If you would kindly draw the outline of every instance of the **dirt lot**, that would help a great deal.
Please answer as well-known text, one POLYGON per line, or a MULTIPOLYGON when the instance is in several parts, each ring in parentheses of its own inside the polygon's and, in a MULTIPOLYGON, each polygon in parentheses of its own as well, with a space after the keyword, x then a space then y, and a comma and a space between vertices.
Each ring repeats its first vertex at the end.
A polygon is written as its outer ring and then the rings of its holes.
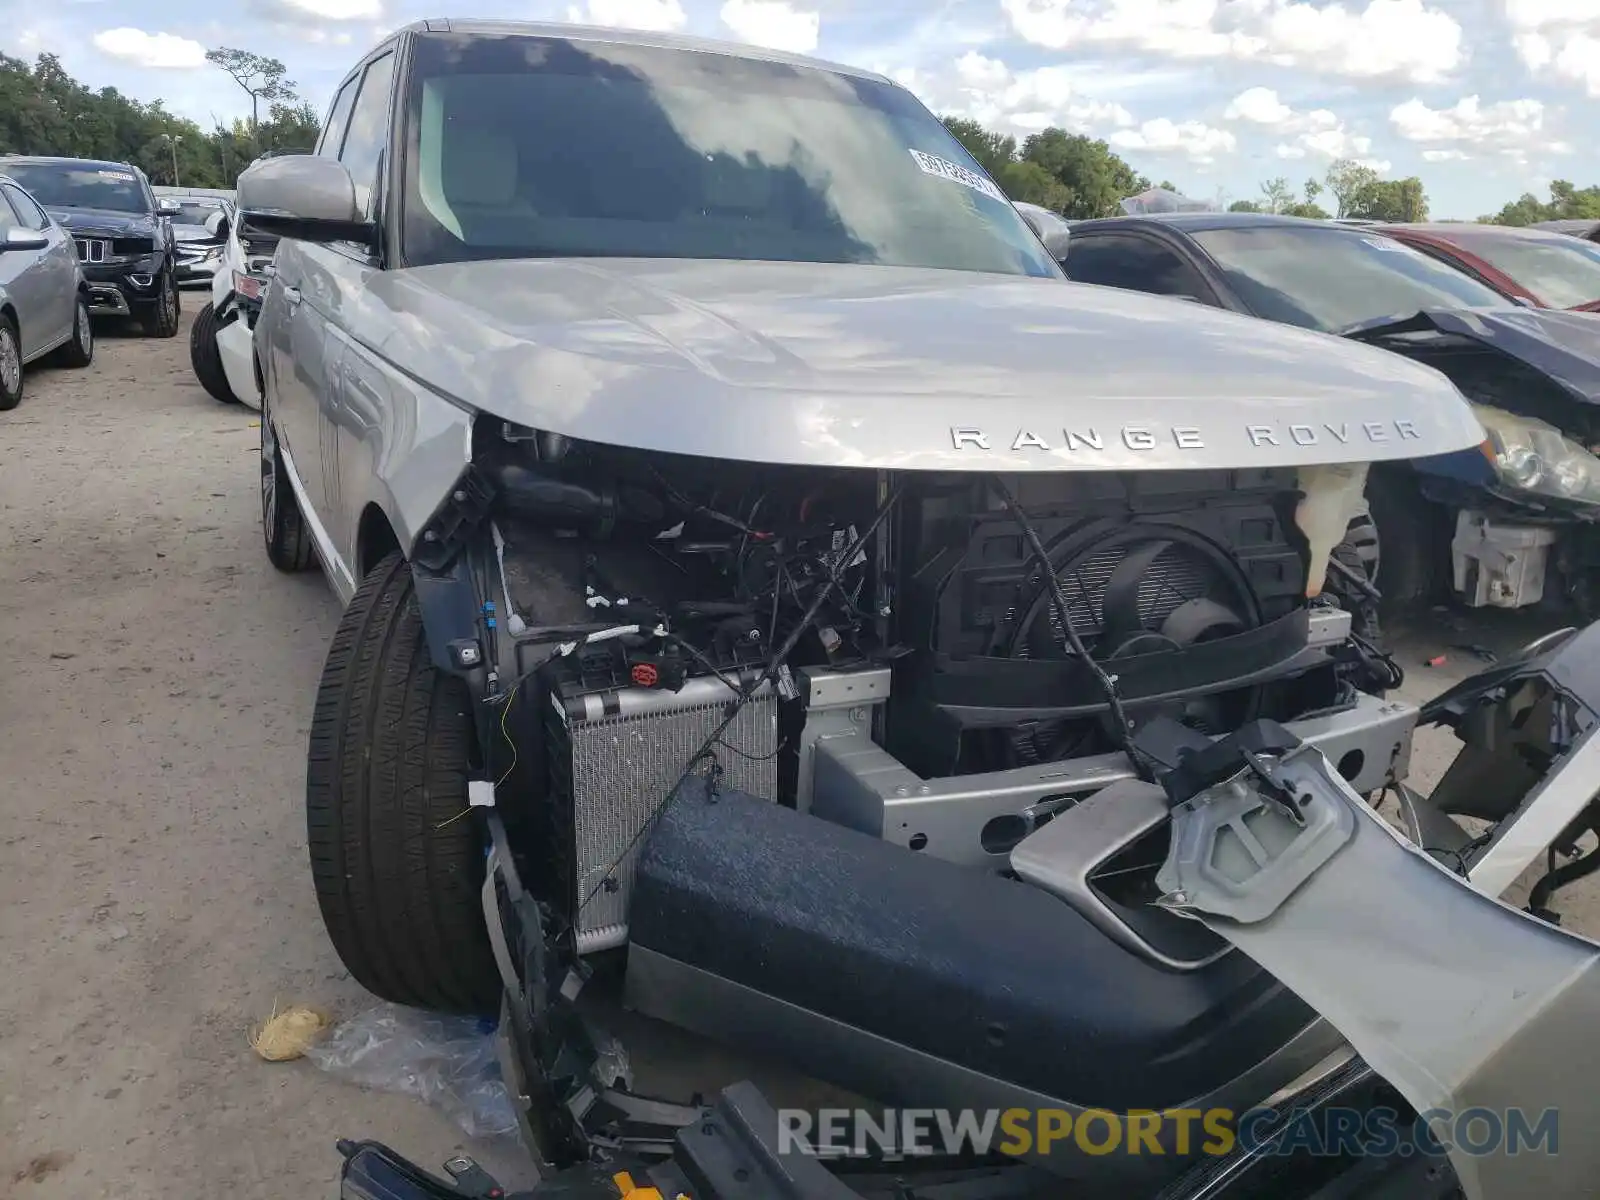
MULTIPOLYGON (((255 412, 214 403, 193 380, 187 360, 187 325, 173 341, 104 338, 90 370, 33 372, 22 407, 0 419, 0 918, 0 1200, 106 1197, 139 1200, 218 1193, 275 1200, 331 1196, 338 1163, 333 1138, 375 1136, 434 1166, 463 1143, 452 1125, 416 1100, 356 1091, 302 1064, 266 1065, 249 1052, 246 1029, 279 1002, 315 1002, 348 1016, 370 1002, 343 972, 323 935, 306 868, 301 803, 307 719, 336 605, 316 574, 288 579, 269 568, 259 542, 255 412)), ((1408 694, 1423 695, 1477 666, 1455 643, 1521 644, 1541 629, 1525 621, 1496 621, 1457 631, 1437 624, 1407 645, 1408 694), (1452 660, 1442 671, 1421 668, 1420 658, 1443 650, 1452 660)), ((516 1160, 504 1150, 469 1148, 501 1170, 516 1160)), ((1423 775, 1438 769, 1441 745, 1418 751, 1423 775)))

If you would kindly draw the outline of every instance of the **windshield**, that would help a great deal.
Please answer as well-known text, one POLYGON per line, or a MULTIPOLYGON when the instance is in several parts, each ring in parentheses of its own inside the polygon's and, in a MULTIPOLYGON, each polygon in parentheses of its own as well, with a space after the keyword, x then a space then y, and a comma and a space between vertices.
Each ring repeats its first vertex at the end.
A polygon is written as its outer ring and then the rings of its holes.
POLYGON ((1465 238, 1458 244, 1507 275, 1548 304, 1556 307, 1567 308, 1600 300, 1600 246, 1571 237, 1488 236, 1465 238))
POLYGON ((179 201, 179 211, 173 214, 173 219, 176 223, 200 226, 204 226, 206 222, 213 214, 225 211, 220 203, 215 202, 179 201))
POLYGON ((1438 262, 1390 238, 1353 229, 1310 225, 1303 227, 1267 226, 1195 231, 1192 236, 1218 265, 1240 298, 1258 317, 1326 332, 1336 332, 1359 323, 1389 316, 1407 316, 1427 308, 1506 307, 1510 301, 1453 267, 1438 262))
POLYGON ((548 256, 738 259, 914 266, 1057 278, 1060 272, 1016 210, 938 120, 902 89, 833 72, 729 55, 592 41, 456 34, 418 38, 410 83, 403 219, 404 259, 412 265, 485 258, 548 256))
POLYGON ((147 213, 151 211, 145 192, 134 174, 127 169, 78 165, 9 163, 4 170, 45 208, 91 208, 130 213, 147 213))

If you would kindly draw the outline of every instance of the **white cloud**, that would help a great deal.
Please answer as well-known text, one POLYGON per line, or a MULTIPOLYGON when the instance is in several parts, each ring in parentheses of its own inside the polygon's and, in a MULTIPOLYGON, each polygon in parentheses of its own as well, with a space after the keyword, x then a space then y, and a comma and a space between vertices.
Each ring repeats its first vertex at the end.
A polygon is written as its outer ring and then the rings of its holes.
POLYGON ((1231 101, 1223 115, 1226 120, 1241 120, 1270 127, 1278 127, 1294 116, 1292 109, 1281 101, 1273 89, 1257 86, 1246 90, 1231 101))
POLYGON ((291 11, 330 21, 378 20, 384 15, 381 0, 281 0, 282 6, 291 11))
POLYGON ((1464 161, 1470 157, 1463 151, 1456 149, 1426 149, 1421 152, 1423 160, 1429 162, 1464 161))
POLYGON ((1002 0, 1002 7, 1019 37, 1053 50, 1107 43, 1178 59, 1227 58, 1258 61, 1358 79, 1399 79, 1428 83, 1444 78, 1463 63, 1462 28, 1454 17, 1419 0, 1370 0, 1363 9, 1285 0, 1097 0, 1087 12, 1074 0, 1002 0))
POLYGON ((148 68, 163 69, 186 69, 206 66, 205 47, 198 42, 164 32, 151 34, 137 28, 122 27, 97 32, 92 42, 103 54, 148 68))
POLYGON ((1153 153, 1182 154, 1195 163, 1210 163, 1220 154, 1232 152, 1236 147, 1236 138, 1231 132, 1192 121, 1177 123, 1165 117, 1144 121, 1138 128, 1114 131, 1107 139, 1110 144, 1120 149, 1153 153))
POLYGON ((1372 146, 1371 139, 1366 136, 1352 133, 1341 125, 1335 128, 1314 130, 1300 135, 1299 144, 1312 153, 1332 159, 1349 158, 1360 160, 1370 153, 1372 146))
POLYGON ((575 23, 627 28, 652 32, 669 32, 681 29, 687 23, 687 17, 679 0, 587 0, 586 5, 569 7, 568 18, 575 23))
POLYGON ((939 79, 915 72, 898 73, 895 77, 939 110, 978 121, 986 127, 1002 132, 1026 134, 1054 126, 1085 133, 1134 124, 1134 117, 1120 104, 1095 101, 1079 94, 1073 84, 1071 68, 1054 65, 1015 73, 1002 61, 970 51, 954 62, 953 78, 939 79))
POLYGON ((1468 95, 1447 109, 1434 109, 1416 97, 1395 107, 1390 114, 1391 123, 1401 137, 1413 142, 1432 143, 1468 141, 1482 145, 1486 143, 1521 148, 1538 135, 1543 125, 1545 106, 1535 99, 1507 100, 1484 106, 1477 95, 1468 95))
POLYGON ((1504 0, 1505 15, 1513 30, 1513 43, 1518 55, 1531 71, 1582 86, 1591 97, 1600 97, 1600 0, 1504 0))
POLYGON ((1359 158, 1370 153, 1372 147, 1371 138, 1348 130, 1338 116, 1329 109, 1299 111, 1284 103, 1272 89, 1255 86, 1235 97, 1224 112, 1225 119, 1243 121, 1261 126, 1289 138, 1275 146, 1275 154, 1282 159, 1301 159, 1313 155, 1329 158, 1359 158))
POLYGON ((796 9, 784 0, 728 0, 721 8, 721 19, 741 40, 752 44, 795 53, 811 53, 816 49, 820 30, 820 16, 819 12, 796 9))

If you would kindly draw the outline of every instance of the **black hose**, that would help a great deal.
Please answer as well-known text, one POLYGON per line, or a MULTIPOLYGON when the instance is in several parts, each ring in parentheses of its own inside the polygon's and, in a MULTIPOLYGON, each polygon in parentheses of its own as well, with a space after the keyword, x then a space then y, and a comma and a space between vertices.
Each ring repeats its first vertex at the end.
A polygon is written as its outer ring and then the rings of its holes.
POLYGON ((1061 629, 1067 645, 1094 677, 1108 705, 1116 731, 1118 743, 1141 778, 1148 782, 1152 781, 1149 765, 1133 746, 1133 725, 1125 710, 1116 682, 1091 656, 1071 622, 1068 603, 1053 565, 1033 523, 1017 502, 1002 477, 997 474, 990 478, 1011 516, 1020 528, 1041 571, 1059 619, 1061 629))

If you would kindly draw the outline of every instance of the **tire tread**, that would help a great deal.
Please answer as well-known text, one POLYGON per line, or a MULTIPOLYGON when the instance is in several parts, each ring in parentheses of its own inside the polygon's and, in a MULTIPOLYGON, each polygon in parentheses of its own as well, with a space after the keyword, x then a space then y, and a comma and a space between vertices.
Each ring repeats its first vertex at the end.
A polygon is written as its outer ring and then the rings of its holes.
POLYGON ((460 680, 437 670, 430 658, 408 565, 397 552, 377 565, 359 587, 334 637, 317 695, 308 750, 307 823, 313 879, 323 918, 336 950, 354 978, 374 994, 396 1003, 444 1011, 480 1013, 495 1011, 501 986, 483 922, 480 897, 484 858, 480 826, 466 802, 474 736, 466 689, 460 680))

